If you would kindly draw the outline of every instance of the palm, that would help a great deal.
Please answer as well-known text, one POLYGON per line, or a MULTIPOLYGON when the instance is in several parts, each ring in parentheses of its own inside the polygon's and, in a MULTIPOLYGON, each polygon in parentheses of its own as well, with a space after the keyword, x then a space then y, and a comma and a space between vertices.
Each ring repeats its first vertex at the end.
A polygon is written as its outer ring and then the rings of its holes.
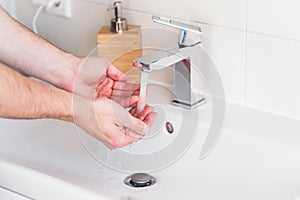
POLYGON ((130 107, 134 105, 139 99, 139 92, 138 90, 139 86, 135 84, 131 84, 123 81, 118 81, 108 76, 101 78, 99 83, 96 88, 95 97, 96 98, 106 97, 115 101, 124 107, 130 107))
POLYGON ((74 92, 83 96, 95 99, 102 97, 106 97, 115 101, 124 107, 130 107, 136 104, 139 99, 139 85, 133 84, 127 82, 127 77, 120 71, 113 66, 109 64, 106 60, 100 57, 95 57, 93 58, 89 58, 85 60, 77 77, 77 80, 74 88, 74 92))

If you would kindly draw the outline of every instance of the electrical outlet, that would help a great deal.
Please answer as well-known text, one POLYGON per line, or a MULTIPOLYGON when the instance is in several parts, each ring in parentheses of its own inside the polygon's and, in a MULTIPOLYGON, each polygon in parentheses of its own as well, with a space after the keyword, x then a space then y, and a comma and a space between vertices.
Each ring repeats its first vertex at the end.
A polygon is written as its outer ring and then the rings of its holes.
POLYGON ((46 8, 47 12, 55 15, 63 16, 69 18, 71 17, 71 0, 60 0, 60 3, 57 4, 51 8, 46 8))
MULTIPOLYGON (((71 17, 71 0, 60 0, 60 3, 55 4, 54 6, 50 8, 46 8, 46 12, 50 14, 61 16, 69 18, 71 17)), ((33 5, 38 6, 42 5, 46 5, 50 0, 32 0, 33 5)))

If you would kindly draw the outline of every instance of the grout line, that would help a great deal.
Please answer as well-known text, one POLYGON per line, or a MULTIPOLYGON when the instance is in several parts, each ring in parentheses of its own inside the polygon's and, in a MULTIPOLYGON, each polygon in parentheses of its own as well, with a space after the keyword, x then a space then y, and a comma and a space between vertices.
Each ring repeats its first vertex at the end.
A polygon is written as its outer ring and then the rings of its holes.
POLYGON ((245 35, 245 50, 244 54, 245 58, 244 57, 245 61, 244 66, 245 67, 244 78, 245 78, 244 83, 244 101, 247 102, 248 98, 248 0, 245 0, 245 31, 244 29, 245 35))
POLYGON ((109 6, 111 4, 103 3, 102 3, 96 0, 79 0, 82 1, 92 3, 93 3, 105 6, 109 6))
MULTIPOLYGON (((228 26, 221 25, 210 23, 200 21, 196 20, 190 20, 182 18, 177 18, 173 16, 170 16, 164 15, 164 17, 169 18, 171 18, 184 21, 188 21, 193 23, 197 23, 207 25, 214 26, 216 27, 228 29, 238 31, 244 31, 243 29, 230 27, 228 26)), ((144 11, 139 10, 125 7, 124 5, 123 8, 123 9, 129 11, 136 12, 141 14, 156 15, 162 15, 159 13, 155 13, 144 11)), ((91 3, 93 3, 104 6, 109 6, 109 4, 98 2, 100 1, 94 0, 80 0, 78 1, 83 1, 91 3)))
MULTIPOLYGON (((200 21, 196 20, 190 20, 182 18, 175 18, 172 16, 165 16, 163 17, 169 18, 173 18, 178 20, 187 21, 194 23, 198 23, 200 24, 212 26, 219 28, 228 29, 228 30, 239 31, 264 36, 270 37, 278 39, 286 40, 296 42, 300 42, 300 39, 291 38, 272 34, 264 33, 260 32, 250 31, 248 29, 248 19, 247 2, 246 5, 246 24, 245 29, 236 28, 227 26, 210 23, 200 21)), ((143 14, 154 15, 159 15, 161 14, 137 10, 128 8, 124 8, 124 10, 135 12, 143 14)))
MULTIPOLYGON (((190 22, 195 23, 206 25, 212 26, 220 28, 228 29, 236 31, 244 31, 243 29, 237 28, 221 25, 210 23, 200 21, 196 20, 191 20, 182 18, 178 18, 173 16, 163 15, 163 16, 167 18, 171 18, 177 20, 186 21, 190 22)), ((128 8, 123 8, 126 10, 139 13, 143 14, 154 15, 162 15, 159 13, 152 13, 150 12, 137 10, 128 8)))
POLYGON ((282 36, 275 35, 271 34, 258 32, 254 31, 246 31, 249 33, 259 35, 273 38, 278 39, 290 41, 295 42, 300 42, 300 39, 291 38, 282 36))
MULTIPOLYGON (((252 31, 246 30, 248 29, 247 25, 247 21, 248 21, 246 18, 246 24, 245 29, 231 27, 227 26, 204 22, 196 20, 190 20, 182 18, 175 18, 176 19, 184 21, 188 21, 193 23, 197 23, 205 25, 213 26, 215 27, 227 29, 236 31, 240 31, 244 32, 245 31, 248 33, 256 34, 259 35, 266 36, 279 39, 287 40, 296 42, 300 42, 300 39, 291 38, 277 35, 264 33, 252 31)), ((153 13, 145 11, 138 10, 130 8, 126 8, 124 5, 124 10, 135 12, 143 14, 154 15, 162 15, 158 13, 153 13)), ((109 6, 110 4, 100 2, 96 0, 76 0, 78 1, 82 1, 96 4, 104 6, 109 6)), ((248 17, 248 13, 247 12, 248 8, 247 7, 248 1, 246 0, 246 17, 248 17)), ((175 17, 173 16, 164 16, 166 17, 173 18, 175 17)))

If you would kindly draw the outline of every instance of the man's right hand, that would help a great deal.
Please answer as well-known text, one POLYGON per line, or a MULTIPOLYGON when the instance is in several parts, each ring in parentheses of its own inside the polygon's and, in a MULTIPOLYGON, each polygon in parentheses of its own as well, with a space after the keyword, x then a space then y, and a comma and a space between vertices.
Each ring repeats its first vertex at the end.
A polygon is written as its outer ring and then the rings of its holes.
POLYGON ((100 98, 94 101, 95 102, 87 100, 83 103, 82 98, 79 96, 77 100, 75 96, 74 103, 74 120, 77 125, 88 133, 95 138, 99 140, 109 148, 112 149, 117 148, 121 148, 137 141, 147 134, 152 123, 155 119, 156 115, 153 111, 152 107, 147 105, 142 115, 137 118, 133 116, 125 109, 117 103, 109 99, 105 98, 100 98))

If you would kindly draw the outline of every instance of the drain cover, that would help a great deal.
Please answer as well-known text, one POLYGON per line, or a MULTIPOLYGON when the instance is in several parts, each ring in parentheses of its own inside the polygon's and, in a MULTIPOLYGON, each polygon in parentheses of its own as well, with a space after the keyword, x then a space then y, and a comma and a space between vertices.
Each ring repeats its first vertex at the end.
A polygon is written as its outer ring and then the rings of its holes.
POLYGON ((151 185, 155 184, 156 180, 154 177, 148 174, 144 173, 135 173, 125 178, 124 183, 132 187, 144 187, 151 186, 151 185))

